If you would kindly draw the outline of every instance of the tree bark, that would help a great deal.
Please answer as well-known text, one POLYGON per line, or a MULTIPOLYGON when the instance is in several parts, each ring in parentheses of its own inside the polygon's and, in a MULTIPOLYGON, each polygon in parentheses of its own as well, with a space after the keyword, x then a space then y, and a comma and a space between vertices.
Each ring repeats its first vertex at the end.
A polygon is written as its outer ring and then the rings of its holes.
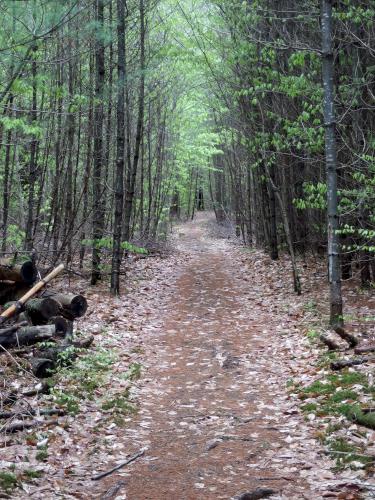
POLYGON ((100 267, 101 261, 101 253, 99 243, 103 236, 104 228, 103 189, 102 182, 103 160, 103 96, 105 73, 105 50, 103 37, 104 25, 104 0, 96 0, 96 20, 97 24, 96 43, 96 53, 95 57, 96 65, 95 92, 94 123, 94 156, 93 179, 93 204, 92 208, 93 214, 93 238, 91 284, 94 285, 101 279, 101 271, 100 267))
POLYGON ((139 159, 143 128, 144 114, 145 75, 145 21, 144 0, 139 0, 140 35, 140 77, 138 101, 138 110, 137 125, 133 160, 129 167, 127 175, 126 184, 125 206, 123 235, 124 241, 129 241, 130 237, 130 223, 133 209, 133 205, 135 190, 135 185, 139 159))
POLYGON ((116 168, 114 181, 115 201, 113 238, 113 247, 110 291, 112 295, 119 295, 120 291, 120 270, 122 255, 121 244, 123 217, 124 188, 125 150, 125 114, 124 112, 125 98, 125 9, 124 0, 117 0, 117 46, 118 50, 117 63, 117 74, 118 78, 117 87, 117 111, 116 168))
POLYGON ((337 175, 336 118, 335 117, 334 94, 334 63, 332 26, 333 22, 332 11, 332 0, 322 0, 321 7, 322 58, 323 56, 322 70, 324 97, 323 109, 325 133, 325 150, 327 185, 328 248, 328 259, 330 294, 330 326, 343 325, 343 308, 341 287, 340 258, 339 236, 337 232, 339 228, 337 175))

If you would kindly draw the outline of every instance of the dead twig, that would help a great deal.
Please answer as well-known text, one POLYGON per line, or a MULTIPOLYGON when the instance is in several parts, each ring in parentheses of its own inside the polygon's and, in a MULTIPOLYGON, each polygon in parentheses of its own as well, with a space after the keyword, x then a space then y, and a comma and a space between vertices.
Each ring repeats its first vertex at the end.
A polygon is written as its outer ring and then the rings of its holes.
POLYGON ((35 409, 15 411, 8 411, 0 412, 0 419, 7 419, 16 417, 20 417, 40 415, 55 415, 62 416, 66 414, 64 410, 57 408, 53 408, 51 409, 45 409, 35 410, 35 409))
POLYGON ((57 425, 59 421, 55 420, 34 420, 30 421, 16 422, 11 424, 5 425, 1 428, 0 427, 0 432, 11 433, 33 428, 44 425, 57 425))
POLYGON ((92 480, 99 480, 105 477, 106 477, 114 472, 133 462, 140 457, 144 455, 146 449, 142 449, 137 453, 124 462, 106 472, 97 475, 92 477, 92 480))

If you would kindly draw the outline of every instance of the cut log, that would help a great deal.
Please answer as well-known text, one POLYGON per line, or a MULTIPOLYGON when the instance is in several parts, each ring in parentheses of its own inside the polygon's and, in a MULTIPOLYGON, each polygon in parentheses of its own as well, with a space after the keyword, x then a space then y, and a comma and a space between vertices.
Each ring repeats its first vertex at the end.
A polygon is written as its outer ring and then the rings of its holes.
POLYGON ((55 371, 56 366, 53 360, 49 359, 42 358, 38 358, 33 357, 29 361, 33 374, 38 378, 45 378, 50 377, 53 371, 55 371))
POLYGON ((56 336, 64 338, 65 337, 72 337, 73 331, 73 323, 69 320, 61 316, 54 316, 49 319, 48 323, 50 324, 54 324, 56 329, 56 336))
POLYGON ((22 263, 13 263, 11 259, 0 259, 0 280, 7 280, 12 281, 16 283, 23 283, 28 285, 32 285, 36 281, 37 277, 37 270, 34 262, 27 260, 22 263))
POLYGON ((8 327, 9 328, 6 328, 0 329, 0 337, 12 334, 21 328, 27 325, 27 324, 28 323, 23 321, 8 327))
POLYGON ((356 348, 355 349, 355 354, 361 354, 371 352, 375 352, 375 344, 369 344, 367 345, 360 346, 356 348))
POLYGON ((35 285, 18 300, 17 305, 14 305, 4 311, 0 316, 0 324, 3 323, 17 312, 18 305, 23 305, 30 299, 50 281, 60 273, 64 269, 64 265, 62 263, 44 278, 35 285))
POLYGON ((278 493, 274 490, 270 488, 266 487, 259 487, 254 490, 254 491, 242 493, 234 498, 237 500, 260 500, 277 494, 278 493))
POLYGON ((0 346, 4 348, 17 347, 23 345, 29 345, 34 344, 40 341, 51 339, 55 333, 55 325, 44 325, 40 326, 28 326, 20 328, 16 331, 10 334, 0 335, 0 346))
POLYGON ((59 303, 52 298, 35 298, 28 301, 25 305, 25 309, 33 324, 35 325, 46 324, 49 319, 57 315, 59 311, 59 303))
POLYGON ((349 367, 355 366, 363 364, 370 362, 375 361, 375 357, 361 357, 363 358, 358 358, 343 360, 332 362, 330 366, 332 370, 338 371, 344 368, 349 367))
POLYGON ((60 313, 66 318, 71 320, 76 318, 81 317, 86 313, 88 305, 87 306, 87 301, 84 296, 80 295, 70 294, 63 294, 50 291, 46 291, 43 296, 46 297, 51 297, 61 304, 60 313))

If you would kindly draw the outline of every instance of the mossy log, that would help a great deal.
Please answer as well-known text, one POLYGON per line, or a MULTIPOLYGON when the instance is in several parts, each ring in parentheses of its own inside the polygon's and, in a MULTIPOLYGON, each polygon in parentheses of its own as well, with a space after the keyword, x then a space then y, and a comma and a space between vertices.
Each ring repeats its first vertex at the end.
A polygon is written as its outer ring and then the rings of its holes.
POLYGON ((351 420, 352 420, 358 425, 360 425, 366 427, 370 429, 375 430, 375 413, 373 412, 368 412, 364 413, 363 411, 355 411, 351 416, 351 420))
POLYGON ((38 298, 30 299, 24 306, 27 313, 31 320, 34 325, 46 324, 50 319, 58 314, 60 306, 58 302, 52 298, 47 297, 45 298, 38 298))
POLYGON ((88 305, 85 297, 79 294, 66 294, 58 293, 50 291, 46 291, 43 296, 46 297, 50 297, 57 301, 60 305, 60 314, 66 318, 70 320, 81 317, 86 313, 88 305))

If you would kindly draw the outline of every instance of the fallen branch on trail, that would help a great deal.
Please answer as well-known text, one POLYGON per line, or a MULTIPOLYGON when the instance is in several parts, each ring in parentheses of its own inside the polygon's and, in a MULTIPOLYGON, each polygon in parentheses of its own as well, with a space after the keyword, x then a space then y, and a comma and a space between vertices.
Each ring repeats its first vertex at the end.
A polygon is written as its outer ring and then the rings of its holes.
POLYGON ((144 455, 146 449, 142 449, 137 453, 124 462, 106 472, 97 475, 92 477, 92 480, 99 480, 113 473, 136 460, 140 457, 144 455))
POLYGON ((338 371, 344 368, 349 367, 355 366, 363 364, 370 362, 375 361, 375 356, 371 356, 373 357, 367 357, 357 358, 345 360, 341 360, 332 362, 330 366, 332 370, 338 371))
POLYGON ((367 344, 369 345, 360 346, 355 348, 354 352, 356 353, 354 354, 362 354, 370 352, 375 352, 375 344, 367 344))
POLYGON ((22 397, 32 397, 41 394, 47 394, 49 393, 51 388, 50 385, 44 382, 40 382, 37 386, 31 389, 24 391, 19 395, 22 397))

